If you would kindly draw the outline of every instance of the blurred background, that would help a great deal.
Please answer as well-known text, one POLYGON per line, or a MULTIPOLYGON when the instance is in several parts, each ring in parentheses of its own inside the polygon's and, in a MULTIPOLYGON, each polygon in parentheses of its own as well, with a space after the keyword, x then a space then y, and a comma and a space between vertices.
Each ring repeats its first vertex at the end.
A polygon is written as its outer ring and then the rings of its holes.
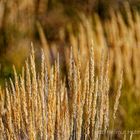
POLYGON ((77 27, 81 20, 81 14, 87 15, 87 18, 95 13, 99 15, 100 19, 104 21, 110 17, 110 12, 112 9, 115 11, 119 10, 125 16, 125 8, 124 3, 130 3, 131 9, 136 9, 140 10, 140 1, 138 0, 98 0, 70 0, 72 1, 64 0, 21 0, 23 1, 15 0, 0 0, 0 77, 0 81, 5 77, 9 76, 11 72, 11 64, 15 64, 19 68, 20 68, 28 54, 29 49, 31 41, 33 42, 35 46, 41 47, 41 42, 40 37, 41 35, 40 30, 43 31, 48 44, 52 44, 54 42, 59 46, 69 45, 68 39, 68 35, 70 31, 71 25, 75 33, 79 32, 77 27), (64 35, 65 31, 65 39, 63 39, 64 35))
MULTIPOLYGON (((12 69, 12 65, 15 65, 19 72, 29 54, 32 42, 35 48, 37 56, 40 60, 40 48, 44 49, 48 61, 51 65, 57 56, 57 52, 60 52, 60 59, 62 64, 66 63, 67 57, 66 55, 69 51, 71 45, 76 53, 79 48, 81 52, 81 59, 84 59, 89 56, 86 50, 91 46, 91 42, 93 41, 96 53, 95 54, 96 59, 99 60, 98 55, 103 47, 109 49, 111 61, 110 70, 111 85, 110 92, 113 93, 121 70, 122 68, 124 71, 124 79, 123 90, 121 100, 121 104, 119 110, 118 121, 116 125, 118 129, 140 129, 140 124, 139 120, 140 114, 140 106, 139 102, 140 92, 140 61, 139 63, 140 55, 140 17, 139 13, 140 9, 140 0, 69 0, 9 0, 0 0, 0 84, 3 85, 6 78, 12 77, 13 74, 12 69)), ((65 66, 63 70, 65 73, 65 66)))

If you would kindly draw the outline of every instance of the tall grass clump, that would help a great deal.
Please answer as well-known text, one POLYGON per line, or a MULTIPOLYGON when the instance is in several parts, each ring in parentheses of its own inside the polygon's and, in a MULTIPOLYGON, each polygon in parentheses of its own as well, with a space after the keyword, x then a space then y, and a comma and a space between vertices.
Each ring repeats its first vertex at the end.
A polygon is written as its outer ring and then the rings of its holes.
POLYGON ((46 59, 44 55, 44 51, 42 51, 42 55, 40 69, 38 72, 36 69, 35 57, 34 52, 35 54, 33 47, 30 57, 26 60, 25 65, 22 69, 22 72, 19 76, 17 73, 15 67, 13 67, 14 73, 14 79, 10 79, 5 82, 5 88, 3 89, 0 88, 0 139, 5 140, 16 140, 20 139, 39 140, 47 140, 45 139, 51 140, 55 139, 60 140, 65 140, 74 139, 78 140, 83 139, 96 139, 94 140, 111 137, 107 132, 110 129, 111 119, 116 116, 116 112, 118 107, 119 99, 121 91, 122 79, 120 79, 120 83, 116 97, 116 101, 114 105, 114 116, 110 110, 110 96, 109 89, 110 85, 109 72, 109 57, 101 56, 101 60, 99 64, 100 68, 98 72, 94 66, 98 64, 95 60, 94 48, 90 46, 89 51, 89 58, 86 62, 86 68, 83 72, 82 65, 80 57, 80 51, 75 62, 73 51, 72 47, 69 56, 67 70, 67 74, 62 74, 61 68, 59 62, 59 54, 53 66, 48 70, 46 59), (102 136, 100 132, 104 132, 102 136))

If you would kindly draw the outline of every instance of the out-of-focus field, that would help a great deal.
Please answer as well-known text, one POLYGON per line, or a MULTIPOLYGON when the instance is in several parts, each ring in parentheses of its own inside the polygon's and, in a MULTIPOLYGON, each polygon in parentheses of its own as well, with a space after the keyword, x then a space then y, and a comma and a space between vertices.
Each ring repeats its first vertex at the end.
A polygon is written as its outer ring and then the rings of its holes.
MULTIPOLYGON (((109 2, 92 0, 79 2, 79 1, 55 1, 47 0, 49 1, 41 0, 36 1, 31 0, 29 1, 25 0, 21 1, 11 0, 12 1, 2 0, 0 3, 0 83, 2 87, 2 91, 8 91, 11 95, 13 91, 9 88, 6 90, 5 85, 5 80, 9 85, 9 78, 14 79, 13 67, 11 66, 15 65, 18 73, 22 73, 21 68, 25 65, 25 61, 28 57, 31 51, 31 46, 33 46, 35 50, 36 71, 41 72, 41 51, 39 50, 43 49, 45 57, 45 64, 48 68, 48 72, 50 75, 52 65, 54 65, 59 53, 60 67, 60 76, 67 82, 65 82, 68 92, 72 93, 75 84, 69 84, 70 81, 69 76, 69 57, 73 52, 73 60, 76 66, 76 71, 80 70, 80 80, 85 80, 85 74, 87 70, 87 63, 91 58, 91 45, 93 48, 94 56, 94 71, 95 77, 99 77, 100 80, 101 71, 106 71, 108 68, 108 77, 104 77, 109 79, 109 87, 108 91, 109 99, 110 125, 109 129, 122 130, 134 130, 140 133, 140 105, 139 101, 140 97, 140 21, 140 15, 139 11, 140 3, 139 1, 131 1, 122 3, 121 1, 107 1, 109 2), (122 71, 123 71, 123 75, 121 95, 115 122, 112 121, 113 107, 116 97, 122 71), (101 62, 103 62, 103 66, 101 68, 101 62)), ((38 78, 31 67, 31 72, 35 77, 38 87, 40 83, 38 79, 42 77, 41 73, 38 78)), ((19 81, 19 86, 24 87, 23 76, 19 81)), ((28 124, 24 123, 30 119, 25 117, 23 121, 24 128, 28 124)), ((12 135, 12 133, 9 128, 5 126, 5 131, 12 135)), ((81 134, 79 129, 77 127, 77 138, 81 134)), ((133 138, 138 139, 140 136, 140 135, 134 135, 133 138)), ((54 127, 52 126, 51 130, 50 135, 54 132, 54 127)), ((122 138, 122 136, 116 136, 116 139, 122 138)), ((18 130, 21 126, 14 126, 18 130)), ((83 86, 89 84, 82 82, 83 86)), ((85 122, 85 127, 89 123, 87 119, 87 124, 85 122)), ((16 80, 14 80, 15 86, 16 91, 16 80)), ((31 137, 33 135, 27 130, 31 137)), ((24 117, 26 114, 23 109, 24 117)), ((62 88, 63 93, 63 86, 58 85, 62 88)), ((25 87, 25 91, 29 88, 25 87)), ((38 91, 34 91, 35 95, 38 91)), ((73 130, 69 129, 69 133, 73 130)), ((85 133, 89 133, 86 129, 85 133)), ((90 85, 92 81, 89 80, 90 85)), ((92 76, 90 72, 89 76, 92 76)), ((96 81, 92 82, 96 84, 96 81)), ((81 87, 78 84, 77 87, 81 87)), ((51 91, 52 87, 49 88, 51 91)), ((87 105, 86 107, 91 108, 87 105)), ((84 89, 81 88, 80 91, 84 89)), ((99 93, 103 91, 99 91, 99 93)), ((5 123, 3 119, 3 123, 5 123)))

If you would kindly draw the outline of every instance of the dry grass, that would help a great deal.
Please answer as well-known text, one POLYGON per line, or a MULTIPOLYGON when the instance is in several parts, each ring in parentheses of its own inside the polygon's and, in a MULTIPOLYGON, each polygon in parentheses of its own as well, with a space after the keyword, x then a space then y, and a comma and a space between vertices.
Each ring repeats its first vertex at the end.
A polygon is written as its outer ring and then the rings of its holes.
MULTIPOLYGON (((100 73, 95 75, 94 50, 92 46, 89 53, 90 54, 89 59, 86 63, 86 68, 85 72, 81 71, 82 65, 81 67, 80 53, 76 64, 72 50, 71 51, 69 59, 68 72, 68 77, 62 78, 61 75, 61 71, 59 63, 59 55, 56 62, 51 68, 49 73, 48 71, 43 51, 42 52, 41 72, 37 72, 36 69, 34 52, 33 48, 29 60, 26 61, 22 74, 18 76, 14 67, 14 80, 7 81, 4 91, 0 90, 0 110, 0 129, 1 139, 15 139, 13 140, 22 139, 28 139, 32 140, 39 139, 59 139, 57 140, 66 139, 64 140, 73 139, 98 139, 103 137, 99 135, 99 131, 102 130, 105 132, 109 129, 110 122, 109 113, 110 113, 109 106, 109 75, 108 77, 109 58, 107 61, 107 66, 104 66, 103 55, 100 64, 100 73), (66 81, 67 78, 68 84, 66 81)), ((114 113, 115 115, 117 110, 121 89, 121 84, 118 90, 118 94, 116 98, 114 113)))

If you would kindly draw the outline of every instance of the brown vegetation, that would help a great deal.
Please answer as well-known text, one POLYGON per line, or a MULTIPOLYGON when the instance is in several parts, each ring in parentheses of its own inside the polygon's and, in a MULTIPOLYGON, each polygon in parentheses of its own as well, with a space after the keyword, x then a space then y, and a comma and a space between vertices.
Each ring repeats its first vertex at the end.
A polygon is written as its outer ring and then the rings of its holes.
MULTIPOLYGON (((91 48, 89 54, 90 55, 88 60, 86 63, 86 67, 85 72, 81 71, 82 66, 81 65, 80 54, 78 55, 77 64, 74 59, 74 55, 71 49, 68 70, 68 77, 62 78, 61 73, 59 62, 59 56, 55 64, 55 65, 50 68, 50 71, 48 71, 44 57, 44 53, 42 52, 41 72, 36 72, 35 58, 33 49, 29 60, 27 60, 25 66, 22 70, 22 74, 18 76, 14 67, 14 80, 10 79, 10 83, 6 83, 5 90, 1 90, 0 97, 1 102, 0 107, 0 129, 1 139, 28 139, 32 140, 39 139, 59 139, 57 140, 66 139, 76 139, 78 140, 82 138, 89 139, 96 139, 101 138, 100 131, 104 131, 104 136, 110 136, 106 133, 109 128, 110 123, 110 119, 109 115, 110 111, 109 106, 109 83, 110 83, 108 74, 109 60, 108 58, 107 62, 107 66, 104 66, 103 55, 100 64, 100 70, 99 74, 95 76, 94 48, 91 48), (68 78, 68 85, 66 85, 66 78, 68 78)), ((114 108, 114 116, 115 116, 118 106, 119 99, 121 90, 122 78, 118 91, 114 108)))

